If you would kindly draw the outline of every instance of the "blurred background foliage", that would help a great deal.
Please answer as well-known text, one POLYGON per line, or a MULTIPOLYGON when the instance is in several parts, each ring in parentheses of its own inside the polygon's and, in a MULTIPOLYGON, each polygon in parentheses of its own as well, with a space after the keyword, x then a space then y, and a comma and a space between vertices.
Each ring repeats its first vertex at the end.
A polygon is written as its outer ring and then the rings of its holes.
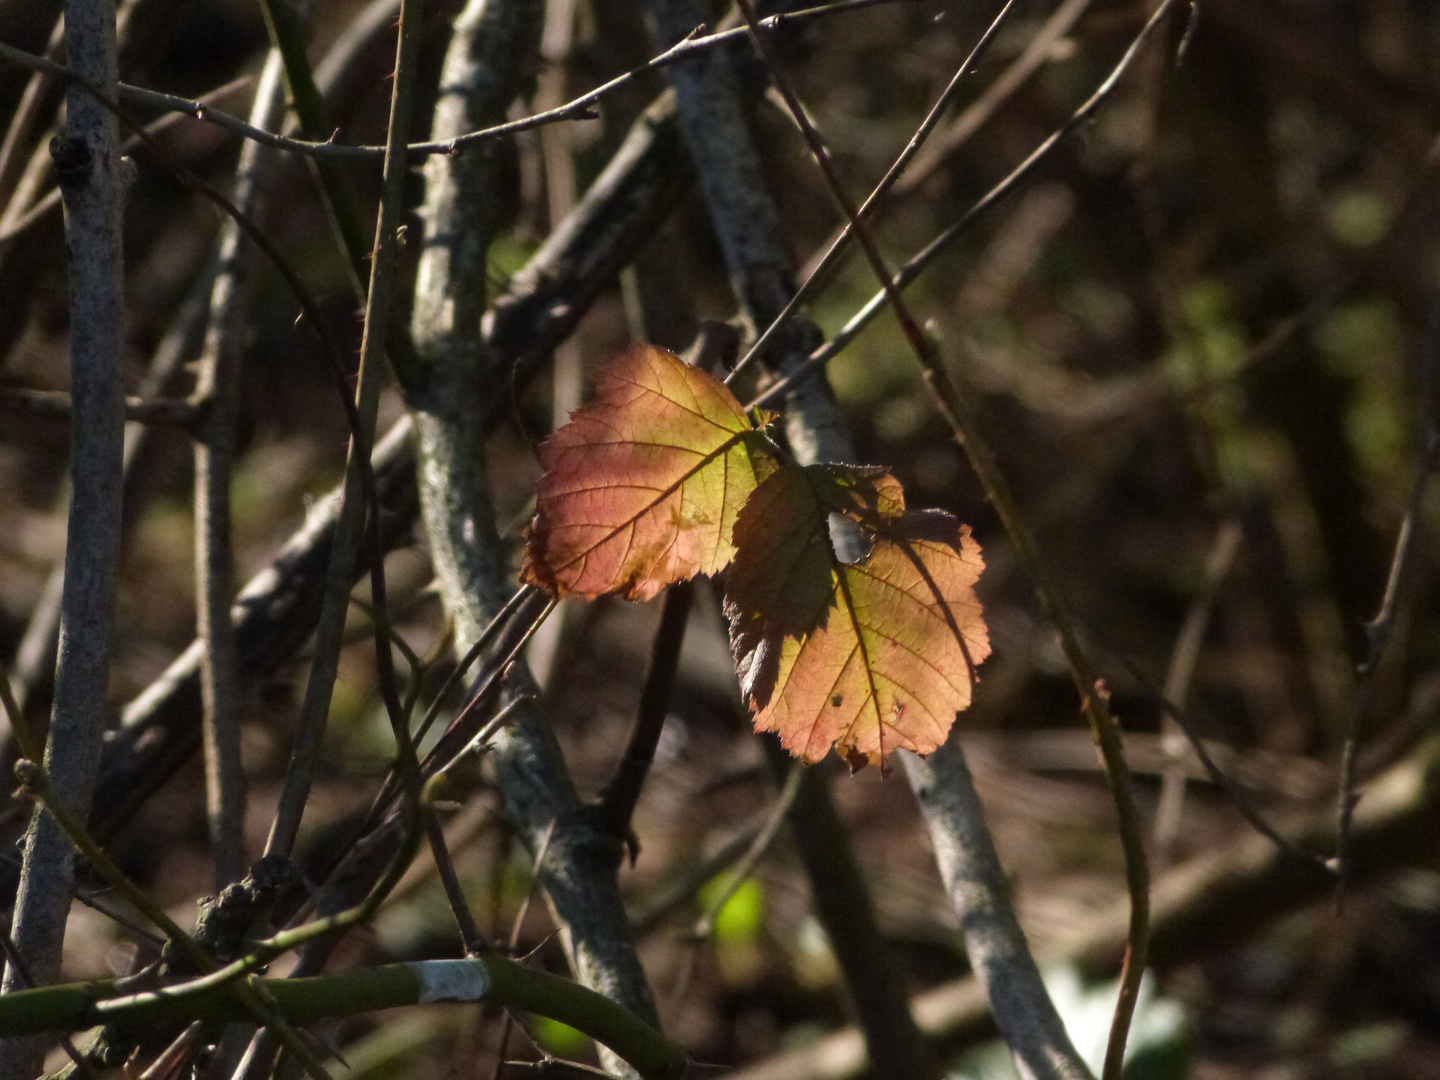
MULTIPOLYGON (((1326 813, 1366 637, 1404 512, 1439 348, 1429 314, 1440 269, 1440 204, 1430 140, 1440 126, 1440 8, 1424 0, 1203 0, 1192 34, 1178 21, 1139 60, 1110 104, 923 276, 910 293, 978 411, 1052 569, 1076 607, 1128 733, 1146 813, 1155 813, 1165 761, 1156 697, 1127 664, 1162 685, 1188 612, 1213 595, 1184 697, 1190 719, 1261 811, 1281 823, 1326 813), (1218 577, 1206 565, 1228 529, 1241 541, 1218 577)), ((740 1068, 843 1024, 849 1005, 785 837, 720 912, 706 946, 681 934, 718 896, 723 873, 651 919, 664 892, 758 820, 773 796, 738 700, 715 599, 703 591, 685 644, 680 687, 635 824, 642 854, 622 875, 667 1027, 705 1063, 740 1068)), ((1059 954, 1069 930, 1114 902, 1123 888, 1112 811, 1056 644, 963 456, 936 415, 892 318, 883 316, 829 368, 864 460, 893 468, 916 506, 948 507, 974 526, 990 565, 980 585, 996 647, 962 729, 1028 931, 1042 956, 1059 954)), ((1403 857, 1350 893, 1341 915, 1322 902, 1262 921, 1237 910, 1224 942, 1188 941, 1156 974, 1156 999, 1179 1011, 1152 1077, 1440 1077, 1440 865, 1427 858, 1403 857)), ((1117 61, 1154 5, 1136 0, 1021 0, 938 134, 884 210, 876 233, 897 262, 929 242, 1068 118, 1117 61), (1069 24, 1027 61, 1063 7, 1069 24)), ((809 24, 791 44, 792 71, 854 194, 875 184, 999 6, 967 0, 900 0, 809 24)), ((343 468, 345 426, 327 374, 279 279, 262 270, 251 300, 235 500, 239 581, 261 569, 343 468)), ((153 428, 126 491, 129 521, 112 686, 116 709, 148 686, 193 638, 191 447, 182 430, 153 428)), ((593 794, 610 774, 632 717, 658 609, 607 601, 568 610, 537 656, 551 717, 583 794, 593 794)), ((903 950, 915 991, 962 976, 966 964, 908 789, 870 771, 834 785, 891 940, 903 950)), ((166 335, 195 336, 186 304, 204 293, 218 216, 141 151, 127 213, 128 379, 136 393, 166 335)), ((734 307, 700 201, 693 194, 580 327, 575 346, 591 370, 636 333, 678 350, 705 318, 730 318, 734 307)), ((64 542, 65 426, 8 410, 0 418, 0 654, 10 665, 64 542)), ((251 0, 126 0, 125 79, 191 97, 258 72, 267 39, 251 0)), ((1418 504, 1419 543, 1361 753, 1364 775, 1375 775, 1433 734, 1440 682, 1435 541, 1440 505, 1433 492, 1418 504)), ((67 378, 63 243, 54 214, 0 246, 0 385, 64 390, 67 378)), ((391 746, 358 607, 304 836, 316 859, 375 791, 391 746)), ((330 1034, 356 1076, 486 1076, 496 1055, 497 1016, 450 1006, 351 1020, 330 1034)), ((544 903, 529 903, 529 861, 484 799, 453 811, 460 866, 482 926, 560 969, 544 903)), ((113 841, 128 870, 185 919, 208 882, 201 767, 193 761, 113 841)), ((264 220, 353 346, 360 327, 308 170, 292 160, 278 173, 264 220)), ((813 257, 839 222, 784 111, 757 95, 752 117, 797 265, 813 257)), ((245 741, 252 853, 264 844, 306 670, 303 653, 246 692, 245 741)), ((570 53, 536 68, 569 96, 591 88, 652 52, 639 8, 627 0, 579 3, 570 53)), ((354 936, 335 963, 452 954, 458 944, 434 877, 418 866, 371 932, 354 936)), ((517 540, 538 475, 532 449, 553 423, 548 378, 510 399, 491 457, 496 503, 517 540)), ((420 539, 388 563, 397 631, 429 665, 422 692, 432 695, 446 671, 446 629, 420 539)), ((393 45, 384 19, 332 92, 334 116, 347 140, 382 140, 393 45)), ((1161 866, 1221 853, 1248 833, 1230 802, 1201 777, 1186 789, 1179 824, 1153 846, 1161 866)), ((491 260, 502 283, 549 232, 551 204, 539 135, 515 141, 513 228, 491 260)), ((133 970, 154 948, 90 908, 76 906, 65 967, 73 978, 133 970)), ((650 75, 603 102, 600 119, 564 129, 582 192, 661 81, 650 75)), ((170 151, 223 188, 238 156, 234 139, 188 119, 164 133, 170 151)), ((851 259, 811 306, 831 334, 875 291, 867 268, 851 259)), ((50 1, 0 0, 0 40, 43 52, 57 9, 50 1)), ((424 137, 454 0, 429 5, 417 137, 424 137)), ((317 61, 363 13, 353 0, 317 0, 311 12, 317 61)), ((555 1054, 586 1056, 573 1031, 537 1021, 529 1034, 555 1054)), ((26 78, 0 70, 0 118, 13 113, 26 78)), ((393 392, 381 404, 382 428, 403 411, 393 392)), ((162 392, 190 391, 183 361, 162 392)), ((379 176, 352 170, 372 205, 379 176)), ((11 806, 4 827, 18 836, 24 810, 11 806)), ((249 82, 222 102, 242 113, 249 82)))

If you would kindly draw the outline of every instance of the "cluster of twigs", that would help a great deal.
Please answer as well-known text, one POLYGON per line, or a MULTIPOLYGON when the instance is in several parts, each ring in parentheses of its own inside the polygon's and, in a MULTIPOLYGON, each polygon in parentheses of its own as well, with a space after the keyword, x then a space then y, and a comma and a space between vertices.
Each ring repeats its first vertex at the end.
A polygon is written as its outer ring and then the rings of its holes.
MULTIPOLYGON (((780 404, 796 461, 861 460, 825 371, 885 311, 894 316, 934 408, 966 458, 1009 554, 1033 589, 1093 741, 1118 821, 1127 904, 1122 931, 1108 914, 1069 944, 1071 960, 1121 974, 1101 1075, 1118 1080, 1146 966, 1184 956, 1195 924, 1288 882, 1283 911, 1328 888, 1338 897, 1391 865, 1367 850, 1405 851, 1437 807, 1423 744, 1360 801, 1362 738, 1381 707, 1437 452, 1434 376, 1440 315, 1423 337, 1420 434, 1382 600, 1368 625, 1340 749, 1336 822, 1275 825, 1207 750, 1184 703, 1224 580, 1238 557, 1242 492, 1217 484, 1232 508, 1159 690, 1123 647, 1107 681, 1106 634, 1089 626, 993 438, 979 381, 957 376, 957 349, 926 326, 909 291, 1099 122, 1127 84, 1181 62, 1204 21, 1197 0, 1150 3, 1094 86, 1015 167, 947 219, 894 271, 877 230, 882 212, 934 175, 1054 51, 1090 5, 1061 3, 987 93, 940 133, 946 114, 1018 16, 1015 0, 997 8, 913 135, 862 203, 795 82, 794 35, 871 17, 876 0, 766 13, 747 0, 718 28, 702 2, 653 0, 654 55, 562 104, 514 117, 550 23, 540 0, 472 0, 454 18, 427 138, 415 139, 425 24, 419 0, 376 0, 363 20, 373 39, 398 15, 384 146, 351 142, 335 134, 301 21, 283 0, 261 0, 270 51, 246 121, 217 107, 228 87, 196 100, 119 83, 117 22, 105 4, 72 0, 64 19, 65 61, 0 44, 0 62, 32 74, 0 156, 0 260, 52 221, 56 198, 15 179, 51 87, 65 88, 66 126, 51 147, 70 256, 71 393, 0 385, 4 415, 70 419, 73 479, 65 563, 27 629, 13 693, 0 681, 30 824, 18 874, 0 1021, 0 1080, 37 1074, 53 1034, 84 1075, 121 1063, 143 1043, 136 1026, 154 1023, 170 1043, 149 1068, 172 1073, 206 1043, 223 1075, 252 1080, 298 1068, 324 1079, 332 1052, 300 1026, 393 1005, 465 1000, 563 1020, 599 1040, 605 1071, 670 1078, 691 1067, 667 1035, 618 885, 622 863, 642 850, 636 816, 680 692, 683 647, 702 606, 691 584, 666 597, 629 739, 595 800, 584 798, 561 751, 526 652, 557 605, 528 587, 515 591, 485 445, 512 417, 513 404, 617 278, 636 291, 633 265, 693 187, 716 240, 747 349, 728 379, 753 388, 751 407, 780 404), (326 364, 349 440, 345 477, 250 585, 233 591, 232 485, 240 450, 243 332, 259 269, 257 252, 279 276, 326 364), (122 481, 142 437, 124 423, 177 426, 195 445, 196 641, 105 730, 113 595, 123 552, 122 481), (224 215, 213 278, 180 315, 154 384, 127 400, 122 379, 122 210, 132 167, 121 156, 121 129, 141 153, 224 215), (502 289, 491 288, 492 254, 511 228, 503 213, 515 136, 549 125, 587 122, 660 71, 671 86, 637 117, 603 170, 502 289), (201 747, 214 891, 239 909, 233 941, 184 932, 104 848, 201 747), (392 749, 388 775, 325 864, 300 871, 294 860, 321 766, 346 637, 362 607, 392 749), (1156 839, 1151 840, 1112 697, 1118 678, 1177 733, 1262 839, 1221 866, 1177 868, 1151 888, 1150 849, 1168 857, 1185 792, 1184 742, 1169 738, 1156 839), (441 808, 478 803, 493 794, 549 906, 574 983, 539 975, 496 944, 455 855, 441 808), (391 965, 323 975, 347 931, 373 924, 427 845, 464 957, 459 966, 391 965), (156 964, 129 979, 58 986, 76 854, 166 941, 156 964), (799 133, 816 179, 838 207, 842 228, 799 281, 749 113, 770 86, 799 133), (306 651, 307 684, 264 851, 248 851, 243 689, 292 663, 306 651), (309 167, 362 324, 355 366, 327 308, 268 219, 266 200, 287 160, 309 167), (422 657, 397 627, 386 558, 422 530, 447 626, 435 657, 422 657), (164 147, 165 119, 146 126, 134 110, 187 115, 245 142, 229 195, 164 147), (880 289, 827 339, 806 310, 842 279, 848 246, 857 246, 880 289), (386 435, 376 433, 388 380, 405 412, 386 435), (423 163, 425 201, 407 224, 407 177, 423 163), (194 390, 182 398, 171 373, 194 352, 194 390), (373 231, 356 187, 379 184, 373 231), (260 979, 261 968, 294 954, 287 979, 260 979), (43 748, 35 715, 48 697, 55 703, 43 748), (102 1027, 84 1048, 64 1033, 102 1027)), ((942 1021, 910 994, 825 778, 772 760, 780 791, 764 818, 653 908, 673 911, 728 868, 690 937, 701 942, 788 823, 877 1076, 939 1077, 934 1035, 971 1024, 977 998, 962 986, 942 1021)), ((1051 1001, 1024 933, 959 741, 906 768, 973 973, 1025 1076, 1091 1076, 1051 1001)), ((1262 368, 1333 308, 1351 274, 1230 363, 1232 384, 1262 368)), ((1178 349, 1200 353, 1174 294, 1162 298, 1178 349)), ((1203 414, 1223 388, 1207 376, 1181 403, 1203 414)), ((1139 405, 1171 394, 1163 374, 1131 395, 1139 405)), ((777 1075, 812 1075, 812 1060, 775 1059, 777 1075)), ((835 530, 844 558, 862 558, 855 539, 835 530)), ((1197 421, 1213 453, 1223 424, 1197 421)), ((1410 199, 1389 224, 1392 239, 1414 208, 1410 199)))

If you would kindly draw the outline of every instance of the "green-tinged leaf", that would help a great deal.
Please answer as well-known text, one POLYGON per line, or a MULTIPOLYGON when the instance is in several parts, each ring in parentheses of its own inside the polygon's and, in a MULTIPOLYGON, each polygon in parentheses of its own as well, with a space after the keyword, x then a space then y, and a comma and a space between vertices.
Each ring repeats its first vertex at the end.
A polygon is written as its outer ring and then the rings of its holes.
POLYGON ((644 345, 628 351, 601 373, 594 398, 538 448, 545 472, 538 489, 536 519, 530 528, 523 579, 555 595, 596 596, 614 592, 636 600, 652 598, 669 584, 721 570, 733 559, 732 530, 743 504, 774 464, 740 404, 722 383, 664 350, 644 345))
POLYGON ((882 528, 885 521, 895 519, 904 514, 906 508, 903 488, 899 481, 882 467, 833 464, 820 464, 807 467, 805 471, 816 491, 816 497, 828 510, 842 513, 871 528, 882 528))
POLYGON ((726 585, 727 613, 730 617, 732 645, 738 658, 752 650, 765 633, 803 634, 822 621, 835 590, 835 556, 827 530, 827 511, 810 470, 787 467, 776 472, 757 488, 739 517, 733 540, 741 552, 729 572, 726 585))
POLYGON ((944 743, 958 711, 969 706, 976 667, 989 653, 988 635, 974 587, 984 563, 968 527, 942 512, 903 513, 903 495, 893 478, 864 470, 825 466, 782 470, 762 483, 740 516, 734 536, 738 551, 725 596, 733 649, 757 730, 777 732, 788 750, 809 762, 819 761, 832 745, 857 768, 874 761, 886 771, 888 754, 901 747, 924 755, 944 743), (863 563, 840 563, 831 546, 826 525, 829 512, 843 512, 861 522, 875 544, 863 563))

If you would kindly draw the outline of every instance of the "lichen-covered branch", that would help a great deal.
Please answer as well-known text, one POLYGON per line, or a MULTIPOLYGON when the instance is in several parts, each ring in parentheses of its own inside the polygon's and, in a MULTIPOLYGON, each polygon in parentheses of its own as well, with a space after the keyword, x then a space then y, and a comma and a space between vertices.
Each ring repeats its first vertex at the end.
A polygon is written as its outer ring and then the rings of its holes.
MULTIPOLYGON (((457 650, 466 651, 508 599, 513 588, 493 517, 483 453, 487 409, 506 395, 509 379, 485 364, 487 345, 479 332, 484 311, 488 250, 504 222, 512 192, 506 185, 502 145, 482 145, 454 157, 432 158, 426 165, 425 235, 411 325, 417 358, 405 388, 415 425, 420 495, 432 557, 445 605, 455 624, 457 650)), ((552 905, 577 979, 618 1001, 650 1024, 659 1023, 652 994, 632 945, 616 882, 621 842, 581 807, 552 733, 534 700, 520 703, 493 742, 495 767, 509 816, 541 858, 536 874, 552 905)), ((442 74, 432 136, 440 140, 499 121, 520 88, 543 26, 543 5, 535 0, 472 0, 457 20, 442 74)), ((521 665, 511 684, 523 694, 529 680, 521 665)), ((622 1062, 607 1057, 610 1068, 624 1068, 622 1062)))
MULTIPOLYGON (((111 620, 120 542, 124 400, 121 370, 123 339, 123 273, 120 224, 127 171, 117 151, 118 131, 111 112, 78 85, 68 93, 66 129, 52 149, 65 203, 69 276, 74 422, 71 427, 72 486, 54 706, 45 764, 80 812, 88 811, 99 759, 109 670, 111 620)), ((14 941, 32 979, 48 984, 58 970, 73 885, 73 855, 67 838, 45 814, 36 812, 28 830, 14 921, 14 941)), ((98 0, 70 0, 65 4, 66 46, 70 66, 92 85, 113 96, 117 78, 117 42, 114 7, 98 0)), ((39 1068, 44 1042, 17 1040, 0 1044, 0 1078, 28 1080, 39 1068)), ((8 992, 25 984, 14 964, 8 966, 3 986, 8 992)))
POLYGON ((971 966, 989 1000, 993 1014, 1023 1076, 1037 1080, 1089 1080, 1091 1073, 1073 1046, 1047 992, 1014 910, 1009 887, 984 818, 984 813, 957 739, 953 739, 926 759, 902 752, 901 762, 924 815, 945 887, 958 918, 971 966))

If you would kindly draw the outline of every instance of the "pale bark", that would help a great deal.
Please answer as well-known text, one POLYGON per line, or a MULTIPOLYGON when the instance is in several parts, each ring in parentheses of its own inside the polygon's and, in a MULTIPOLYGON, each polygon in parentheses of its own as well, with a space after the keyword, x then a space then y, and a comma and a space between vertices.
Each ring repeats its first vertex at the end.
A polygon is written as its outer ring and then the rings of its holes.
MULTIPOLYGON (((117 124, 112 114, 81 87, 72 86, 68 94, 66 131, 51 145, 65 204, 70 297, 73 422, 71 426, 72 486, 54 706, 44 766, 76 814, 88 813, 98 763, 105 713, 116 568, 119 553, 124 412, 122 373, 123 324, 121 220, 127 168, 117 152, 117 124)), ((68 840, 47 814, 35 813, 27 834, 13 934, 34 981, 50 983, 58 972, 73 887, 73 852, 68 840)), ((70 67, 100 91, 113 95, 118 72, 114 7, 102 0, 69 0, 65 6, 67 60, 70 67)), ((37 1072, 46 1043, 32 1039, 7 1041, 0 1048, 0 1078, 26 1080, 37 1072)), ((24 984, 13 964, 6 969, 4 989, 13 990, 24 984)))

